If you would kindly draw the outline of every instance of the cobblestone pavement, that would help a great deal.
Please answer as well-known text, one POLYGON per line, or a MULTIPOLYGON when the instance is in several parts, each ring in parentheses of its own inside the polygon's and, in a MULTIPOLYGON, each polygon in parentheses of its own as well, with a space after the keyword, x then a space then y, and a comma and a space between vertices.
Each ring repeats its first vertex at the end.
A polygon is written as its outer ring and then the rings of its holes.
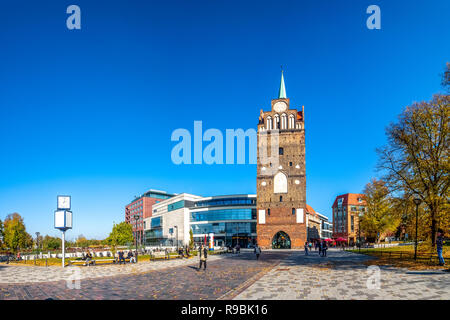
POLYGON ((327 257, 319 257, 317 252, 313 251, 307 257, 301 252, 294 253, 255 282, 244 291, 234 297, 236 299, 261 299, 266 300, 273 299, 277 300, 292 299, 311 300, 315 299, 364 300, 380 300, 384 299, 405 300, 450 299, 450 273, 436 270, 422 271, 409 271, 405 269, 386 266, 380 266, 379 273, 379 290, 377 286, 377 282, 373 280, 376 276, 376 269, 368 269, 364 262, 371 259, 367 256, 348 252, 330 249, 327 257))
POLYGON ((142 262, 137 265, 117 266, 75 267, 67 268, 73 270, 82 270, 80 285, 80 289, 76 289, 76 283, 68 283, 73 289, 67 288, 67 274, 60 268, 30 267, 13 267, 0 265, 0 272, 1 282, 9 282, 0 284, 0 300, 31 299, 186 299, 196 300, 226 298, 226 294, 247 285, 249 280, 262 273, 270 271, 281 260, 288 256, 288 252, 271 252, 266 254, 257 262, 253 253, 244 253, 237 255, 209 256, 207 270, 197 271, 198 258, 191 259, 154 262, 142 262))
MULTIPOLYGON (((183 259, 161 260, 151 262, 147 260, 136 264, 115 265, 113 264, 84 267, 80 266, 74 266, 63 268, 59 266, 40 267, 8 264, 0 264, 0 284, 5 283, 19 283, 42 282, 66 280, 76 272, 79 279, 108 277, 111 276, 143 273, 173 267, 191 265, 196 263, 198 259, 196 256, 190 259, 183 259)), ((212 262, 225 257, 225 255, 211 255, 207 260, 212 262)))

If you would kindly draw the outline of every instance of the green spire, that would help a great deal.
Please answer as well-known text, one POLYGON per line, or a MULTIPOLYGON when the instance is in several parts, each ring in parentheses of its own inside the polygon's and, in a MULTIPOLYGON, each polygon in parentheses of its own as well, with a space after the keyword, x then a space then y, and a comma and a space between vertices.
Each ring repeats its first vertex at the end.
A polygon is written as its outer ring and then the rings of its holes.
POLYGON ((286 92, 285 85, 284 81, 283 70, 281 70, 281 80, 279 92, 278 97, 278 99, 282 98, 286 98, 286 92))

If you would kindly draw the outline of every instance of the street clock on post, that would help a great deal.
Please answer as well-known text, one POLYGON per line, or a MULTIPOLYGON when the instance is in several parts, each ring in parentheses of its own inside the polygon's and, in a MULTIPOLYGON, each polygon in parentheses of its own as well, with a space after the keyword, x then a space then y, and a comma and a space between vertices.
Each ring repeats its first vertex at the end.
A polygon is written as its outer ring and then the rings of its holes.
POLYGON ((61 195, 57 197, 57 209, 60 210, 70 210, 71 208, 71 197, 69 196, 65 196, 61 195))
POLYGON ((58 195, 57 198, 57 209, 54 213, 54 225, 55 229, 59 229, 62 233, 62 267, 65 268, 65 232, 70 229, 72 229, 72 212, 70 211, 71 207, 71 196, 58 195))

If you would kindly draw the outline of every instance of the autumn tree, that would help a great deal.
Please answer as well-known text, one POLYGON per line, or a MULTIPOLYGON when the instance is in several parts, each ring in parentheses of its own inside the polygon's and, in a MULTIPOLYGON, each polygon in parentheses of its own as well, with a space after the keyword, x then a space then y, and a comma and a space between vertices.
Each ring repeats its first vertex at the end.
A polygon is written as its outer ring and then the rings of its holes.
POLYGON ((2 221, 0 218, 0 250, 3 249, 4 245, 3 236, 4 238, 4 226, 2 221))
POLYGON ((22 217, 17 213, 12 213, 14 214, 9 214, 6 218, 4 222, 4 241, 6 245, 10 249, 15 252, 21 248, 26 248, 32 246, 32 237, 26 232, 26 228, 22 217))
POLYGON ((360 225, 361 231, 366 237, 375 238, 378 243, 381 235, 386 233, 395 231, 400 223, 400 218, 393 209, 392 205, 393 201, 389 195, 390 193, 384 181, 374 179, 366 185, 364 191, 366 203, 366 209, 360 220, 360 225))
POLYGON ((75 244, 77 247, 86 248, 89 246, 89 241, 86 237, 81 234, 80 234, 75 242, 75 244))
POLYGON ((437 94, 428 102, 420 102, 406 108, 399 117, 397 123, 392 123, 386 130, 388 142, 386 146, 378 150, 379 158, 378 169, 382 171, 390 192, 400 197, 405 194, 411 197, 416 196, 420 197, 427 209, 429 216, 429 237, 434 248, 437 228, 444 225, 450 219, 448 206, 450 178, 449 180, 450 164, 449 159, 450 141, 449 137, 450 95, 437 94))
POLYGON ((442 79, 441 84, 443 88, 447 90, 447 92, 450 92, 450 63, 448 62, 447 61, 446 68, 446 69, 443 75, 442 74, 442 79))

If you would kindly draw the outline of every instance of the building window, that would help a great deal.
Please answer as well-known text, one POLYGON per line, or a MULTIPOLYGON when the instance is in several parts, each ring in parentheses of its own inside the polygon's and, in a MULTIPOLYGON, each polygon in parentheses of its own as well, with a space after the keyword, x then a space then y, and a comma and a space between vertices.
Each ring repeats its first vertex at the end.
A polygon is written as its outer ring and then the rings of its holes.
POLYGON ((295 208, 292 208, 292 215, 295 215, 295 208))
POLYGON ((295 120, 293 115, 291 114, 289 117, 289 127, 290 129, 294 129, 295 127, 295 120))
POLYGON ((284 201, 283 200, 283 198, 284 197, 280 196, 280 202, 284 201))
POLYGON ((293 165, 292 162, 289 162, 289 166, 292 166, 293 165))
POLYGON ((270 209, 268 209, 267 212, 270 217, 270 209))
POLYGON ((271 130, 272 128, 272 119, 269 115, 267 118, 267 122, 266 126, 267 130, 271 130))
POLYGON ((284 154, 284 150, 281 146, 279 149, 279 155, 283 155, 284 154))
POLYGON ((287 116, 286 114, 282 114, 281 119, 281 128, 283 129, 287 129, 287 116))

